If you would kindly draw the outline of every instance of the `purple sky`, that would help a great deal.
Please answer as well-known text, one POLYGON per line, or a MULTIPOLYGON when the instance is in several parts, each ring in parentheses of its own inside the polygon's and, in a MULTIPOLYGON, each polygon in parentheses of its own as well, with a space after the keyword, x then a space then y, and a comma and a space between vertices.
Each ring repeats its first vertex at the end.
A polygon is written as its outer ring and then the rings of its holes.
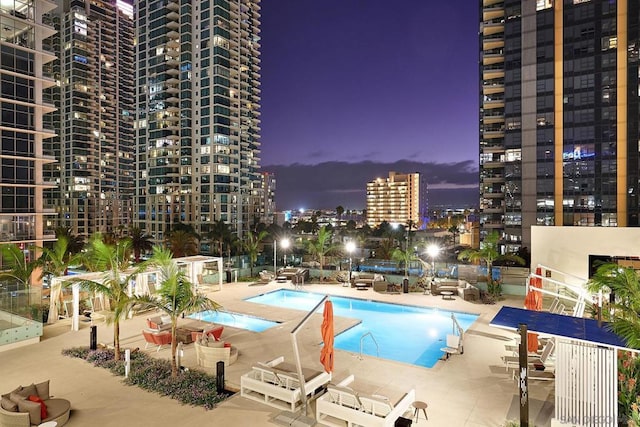
POLYGON ((323 163, 332 161, 392 163, 404 159, 427 163, 478 162, 478 8, 476 3, 465 0, 430 1, 426 0, 402 0, 395 2, 376 0, 277 0, 261 2, 262 86, 262 166, 323 163))

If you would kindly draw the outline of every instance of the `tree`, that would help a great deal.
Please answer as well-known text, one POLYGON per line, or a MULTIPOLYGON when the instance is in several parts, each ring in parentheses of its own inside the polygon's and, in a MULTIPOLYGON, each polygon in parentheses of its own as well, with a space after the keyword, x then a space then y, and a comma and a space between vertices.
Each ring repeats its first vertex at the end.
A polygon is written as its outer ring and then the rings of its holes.
POLYGON ((69 243, 66 236, 60 236, 51 248, 44 247, 38 248, 43 254, 38 258, 37 263, 38 266, 42 267, 44 275, 61 276, 66 274, 71 261, 72 255, 69 250, 69 243))
POLYGON ((634 268, 622 267, 615 263, 605 263, 600 266, 587 285, 590 291, 596 293, 601 291, 605 294, 614 295, 607 310, 603 310, 602 314, 604 319, 611 322, 610 329, 624 339, 628 347, 640 350, 640 316, 640 280, 634 268))
POLYGON ((340 205, 336 207, 336 212, 338 219, 339 220, 340 220, 344 212, 345 211, 343 206, 340 205))
POLYGON ((256 234, 250 231, 249 231, 247 235, 247 239, 244 243, 244 247, 247 252, 249 256, 251 276, 253 277, 253 270, 259 251, 260 246, 263 240, 267 237, 268 233, 266 231, 262 231, 256 234))
POLYGON ((78 236, 73 234, 71 229, 66 227, 58 227, 55 231, 55 235, 58 240, 64 237, 67 239, 68 245, 67 251, 72 255, 80 253, 85 246, 85 242, 82 236, 78 236))
POLYGON ((326 226, 319 229, 316 239, 307 241, 307 249, 312 256, 318 260, 320 271, 320 280, 322 283, 323 277, 323 271, 325 263, 325 257, 335 251, 338 247, 332 244, 332 234, 326 226))
POLYGON ((211 241, 217 248, 216 254, 219 256, 223 256, 224 252, 224 245, 230 240, 231 232, 229 225, 222 220, 218 220, 213 223, 213 225, 207 235, 207 236, 211 241))
POLYGON ((405 278, 409 277, 408 276, 408 269, 411 262, 419 260, 419 259, 414 252, 412 248, 407 248, 404 250, 397 248, 393 250, 391 255, 391 259, 399 263, 404 266, 405 278))
POLYGON ((456 244, 456 235, 459 235, 459 229, 457 225, 453 225, 447 229, 448 232, 452 234, 453 246, 457 245, 456 244))
POLYGON ((505 260, 524 265, 525 261, 519 256, 511 254, 501 255, 498 249, 498 243, 501 235, 496 231, 494 231, 486 236, 481 245, 480 249, 464 249, 458 256, 458 260, 467 260, 471 262, 484 262, 487 267, 487 289, 489 294, 493 297, 498 297, 501 293, 501 285, 493 280, 492 267, 494 262, 498 260, 505 260))
POLYGON ((178 369, 176 357, 177 340, 176 333, 178 320, 182 315, 204 310, 216 310, 220 308, 219 304, 208 298, 194 292, 193 287, 185 274, 179 267, 170 250, 154 245, 152 258, 144 264, 158 268, 157 274, 159 287, 153 295, 135 297, 134 302, 137 306, 146 307, 153 307, 165 313, 171 317, 171 332, 172 336, 171 349, 172 357, 171 361, 172 371, 171 375, 175 378, 178 374, 178 369))
POLYGON ((131 227, 129 231, 129 237, 131 240, 131 244, 134 254, 134 259, 136 263, 140 263, 141 253, 146 252, 151 250, 153 246, 151 240, 150 236, 145 233, 138 227, 131 227))
POLYGON ((0 251, 2 255, 3 262, 3 266, 8 268, 6 271, 0 272, 0 278, 10 278, 14 279, 20 284, 24 286, 27 293, 27 304, 30 305, 30 299, 31 281, 33 273, 39 267, 36 261, 28 261, 23 250, 16 244, 12 243, 13 244, 4 244, 0 246, 0 251))
POLYGON ((106 322, 113 325, 115 359, 120 360, 120 321, 130 310, 134 302, 134 297, 130 297, 128 291, 129 283, 135 279, 137 274, 144 268, 142 264, 130 269, 130 240, 126 239, 120 240, 113 245, 105 243, 98 235, 91 240, 89 249, 86 255, 84 264, 91 267, 92 271, 99 271, 104 272, 100 280, 76 280, 72 277, 67 282, 68 284, 79 283, 81 287, 96 293, 100 293, 108 299, 110 313, 106 318, 106 322))
POLYGON ((175 230, 170 233, 166 240, 166 242, 174 256, 178 258, 181 257, 195 255, 199 253, 197 239, 196 235, 183 230, 175 230))

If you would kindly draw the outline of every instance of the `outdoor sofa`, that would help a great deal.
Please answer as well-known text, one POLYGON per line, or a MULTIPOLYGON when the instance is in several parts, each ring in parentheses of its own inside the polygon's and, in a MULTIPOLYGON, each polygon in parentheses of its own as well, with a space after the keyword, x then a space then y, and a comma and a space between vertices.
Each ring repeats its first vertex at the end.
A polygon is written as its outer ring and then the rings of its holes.
POLYGON ((442 295, 441 291, 449 291, 458 296, 466 301, 479 300, 480 298, 480 292, 478 288, 470 284, 464 280, 441 280, 437 281, 432 281, 430 285, 430 291, 432 295, 442 295))
POLYGON ((277 273, 277 281, 286 280, 293 280, 294 277, 298 278, 303 278, 306 283, 310 276, 309 269, 305 268, 291 267, 286 267, 278 270, 277 273))
MULTIPOLYGON (((241 396, 260 402, 279 409, 295 412, 302 407, 302 392, 298 375, 295 371, 295 367, 284 362, 284 357, 281 356, 266 363, 259 363, 253 366, 250 371, 241 376, 241 396)), ((309 397, 315 395, 316 391, 331 381, 331 374, 324 371, 314 371, 303 369, 305 395, 309 397)))
POLYGON ((379 273, 363 272, 352 272, 351 277, 351 286, 354 287, 366 286, 367 287, 373 287, 377 284, 385 283, 385 277, 379 273))
POLYGON ((53 398, 49 393, 49 380, 36 384, 32 384, 28 386, 20 386, 8 393, 1 396, 0 407, 0 426, 23 427, 37 426, 46 422, 55 421, 57 426, 60 427, 66 424, 69 418, 71 406, 69 400, 58 398, 53 398), (42 417, 44 411, 43 404, 46 408, 46 416, 42 417))
POLYGON ((217 374, 217 362, 222 361, 226 370, 231 364, 235 363, 238 357, 238 349, 223 341, 216 340, 212 335, 204 335, 199 340, 195 341, 194 345, 196 353, 196 357, 198 366, 209 369, 213 369, 213 374, 217 374))
POLYGON ((328 384, 326 393, 319 397, 316 402, 316 419, 324 425, 344 427, 346 421, 347 426, 388 427, 395 426, 396 420, 410 410, 411 405, 415 400, 415 390, 411 389, 400 398, 394 405, 384 396, 359 393, 348 387, 355 379, 354 375, 351 375, 336 385, 328 384))

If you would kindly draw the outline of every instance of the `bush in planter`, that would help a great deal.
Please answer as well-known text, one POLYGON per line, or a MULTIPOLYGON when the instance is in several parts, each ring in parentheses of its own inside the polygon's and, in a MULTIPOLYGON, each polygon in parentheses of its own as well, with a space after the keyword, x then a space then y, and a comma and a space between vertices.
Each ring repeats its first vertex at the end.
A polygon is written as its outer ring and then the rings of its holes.
MULTIPOLYGON (((156 359, 143 352, 134 350, 131 354, 131 361, 129 377, 124 380, 126 384, 139 387, 177 400, 184 404, 203 407, 207 409, 212 409, 231 395, 231 393, 217 393, 216 378, 198 370, 191 370, 183 372, 173 379, 171 375, 171 365, 169 361, 161 359, 156 359)), ((124 376, 125 368, 122 358, 117 361, 113 360, 114 356, 113 350, 105 349, 90 350, 86 347, 78 347, 63 350, 62 355, 83 359, 97 366, 108 369, 117 376, 124 376)))

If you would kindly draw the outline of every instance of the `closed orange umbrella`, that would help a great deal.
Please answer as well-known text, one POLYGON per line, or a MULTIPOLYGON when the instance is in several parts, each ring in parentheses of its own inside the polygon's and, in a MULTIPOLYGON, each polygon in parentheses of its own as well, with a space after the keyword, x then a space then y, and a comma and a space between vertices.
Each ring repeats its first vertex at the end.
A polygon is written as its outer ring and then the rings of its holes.
MULTIPOLYGON (((524 301, 524 305, 526 309, 538 311, 542 310, 542 294, 533 288, 541 288, 542 283, 542 279, 538 277, 531 277, 529 281, 529 289, 524 301)), ((529 352, 536 352, 538 348, 538 335, 533 333, 528 333, 527 346, 529 352)), ((541 276, 541 269, 538 267, 535 272, 536 276, 541 276)))
POLYGON ((329 373, 333 371, 334 361, 334 329, 333 308, 331 300, 326 300, 323 315, 323 321, 321 327, 321 333, 324 345, 321 351, 320 361, 324 367, 326 372, 329 373))

